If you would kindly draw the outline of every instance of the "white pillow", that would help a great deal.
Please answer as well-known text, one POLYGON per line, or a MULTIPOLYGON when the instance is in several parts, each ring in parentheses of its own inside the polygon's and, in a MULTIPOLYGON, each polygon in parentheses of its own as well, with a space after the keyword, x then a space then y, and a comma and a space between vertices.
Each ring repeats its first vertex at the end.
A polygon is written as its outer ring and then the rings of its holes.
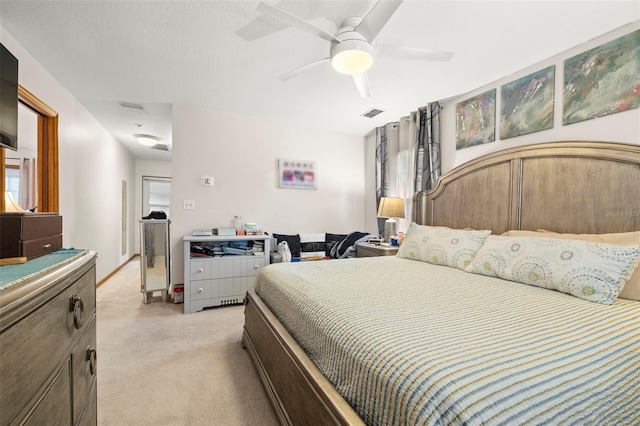
POLYGON ((495 277, 563 292, 595 303, 610 304, 614 302, 624 284, 630 277, 640 258, 640 245, 632 245, 624 246, 584 241, 528 237, 489 236, 484 244, 465 271, 495 277))
POLYGON ((324 233, 299 233, 301 243, 312 242, 325 242, 326 234, 324 233))
POLYGON ((491 231, 487 230, 465 230, 419 225, 413 221, 407 230, 404 240, 397 253, 397 257, 421 261, 429 263, 453 267, 464 270, 474 257, 491 231))

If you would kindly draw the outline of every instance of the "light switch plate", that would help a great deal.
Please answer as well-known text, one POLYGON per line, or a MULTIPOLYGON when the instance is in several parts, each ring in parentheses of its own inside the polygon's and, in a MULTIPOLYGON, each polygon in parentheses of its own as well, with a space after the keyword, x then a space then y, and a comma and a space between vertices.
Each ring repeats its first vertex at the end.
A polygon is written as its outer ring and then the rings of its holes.
POLYGON ((204 186, 212 186, 214 185, 214 181, 213 177, 203 177, 205 176, 201 177, 201 184, 204 186))
POLYGON ((184 200, 183 209, 188 210, 194 210, 195 208, 195 201, 193 200, 184 200))

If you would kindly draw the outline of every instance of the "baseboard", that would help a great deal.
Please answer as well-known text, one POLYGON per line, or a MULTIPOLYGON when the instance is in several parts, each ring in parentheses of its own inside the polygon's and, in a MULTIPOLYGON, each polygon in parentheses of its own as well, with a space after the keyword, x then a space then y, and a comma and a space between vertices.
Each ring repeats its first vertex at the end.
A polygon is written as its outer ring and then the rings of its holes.
POLYGON ((140 256, 138 255, 140 254, 135 254, 125 262, 123 263, 110 273, 101 280, 96 284, 96 288, 100 287, 100 286, 114 275, 121 269, 135 258, 140 256))

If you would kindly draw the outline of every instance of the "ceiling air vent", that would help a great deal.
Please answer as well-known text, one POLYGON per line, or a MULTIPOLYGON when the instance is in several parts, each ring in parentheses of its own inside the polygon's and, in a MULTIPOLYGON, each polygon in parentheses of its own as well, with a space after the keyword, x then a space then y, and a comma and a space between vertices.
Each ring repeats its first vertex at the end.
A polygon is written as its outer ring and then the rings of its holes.
POLYGON ((378 115, 383 112, 383 110, 374 108, 373 108, 368 111, 362 114, 362 116, 369 118, 372 118, 378 115))
POLYGON ((145 109, 143 105, 127 102, 120 101, 119 103, 122 107, 140 110, 144 110, 145 109))

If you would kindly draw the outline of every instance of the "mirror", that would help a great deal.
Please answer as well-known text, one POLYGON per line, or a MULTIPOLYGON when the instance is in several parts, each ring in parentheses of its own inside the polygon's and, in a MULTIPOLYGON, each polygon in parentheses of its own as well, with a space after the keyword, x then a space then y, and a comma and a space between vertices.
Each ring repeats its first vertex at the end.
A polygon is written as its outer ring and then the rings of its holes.
POLYGON ((150 297, 153 293, 158 291, 162 293, 163 301, 166 301, 170 282, 170 275, 169 220, 139 220, 140 224, 141 240, 141 276, 143 299, 144 303, 149 303, 150 297))
MULTIPOLYGON (((20 135, 19 144, 19 148, 17 151, 7 150, 5 153, 5 190, 10 192, 11 196, 11 201, 24 210, 36 209, 38 203, 37 194, 37 159, 38 143, 37 136, 38 116, 30 109, 19 103, 18 114, 18 120, 19 124, 18 135, 20 135)), ((7 205, 7 211, 11 206, 7 205)))
MULTIPOLYGON (((17 182, 18 188, 30 186, 29 194, 23 201, 26 205, 19 204, 25 209, 34 209, 39 212, 59 212, 58 163, 58 114, 52 109, 22 86, 19 86, 19 151, 0 149, 0 177, 0 191, 5 195, 5 189, 13 189, 17 182), (31 150, 35 140, 37 148, 35 154, 29 151, 28 156, 21 151, 23 144, 31 150), (27 165, 23 164, 22 158, 30 159, 27 165), (29 182, 25 184, 27 180, 23 175, 30 176, 29 182)), ((8 211, 4 197, 0 197, 0 211, 8 211)), ((18 189, 18 199, 22 190, 18 189)))

